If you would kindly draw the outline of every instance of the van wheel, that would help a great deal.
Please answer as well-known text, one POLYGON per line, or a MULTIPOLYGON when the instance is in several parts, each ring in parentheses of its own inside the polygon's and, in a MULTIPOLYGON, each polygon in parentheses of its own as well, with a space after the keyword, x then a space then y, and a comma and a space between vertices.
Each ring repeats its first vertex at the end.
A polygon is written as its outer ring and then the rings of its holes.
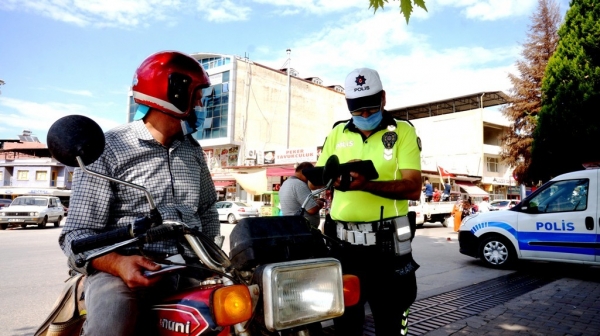
POLYGON ((6 230, 8 228, 8 224, 0 224, 0 230, 6 230))
POLYGON ((443 227, 448 227, 448 219, 452 216, 448 215, 445 215, 440 218, 442 218, 441 223, 443 227))
POLYGON ((491 268, 502 269, 512 265, 517 259, 516 253, 511 243, 504 237, 494 234, 484 238, 479 247, 479 256, 486 266, 491 268))
POLYGON ((43 223, 38 224, 38 228, 40 228, 41 229, 46 227, 47 221, 48 218, 46 217, 45 216, 42 222, 43 223))
POLYGON ((54 224, 54 227, 59 227, 60 223, 62 220, 63 219, 62 216, 59 216, 57 220, 54 224))

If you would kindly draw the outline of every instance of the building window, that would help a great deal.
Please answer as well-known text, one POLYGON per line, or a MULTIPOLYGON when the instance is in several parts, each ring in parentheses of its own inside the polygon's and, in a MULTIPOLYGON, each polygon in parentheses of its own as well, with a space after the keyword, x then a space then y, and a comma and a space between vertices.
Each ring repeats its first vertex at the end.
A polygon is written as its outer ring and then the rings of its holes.
POLYGON ((231 58, 229 57, 211 57, 209 58, 205 58, 198 61, 204 68, 206 70, 210 69, 231 63, 231 58))
MULTIPOLYGON (((202 104, 206 109, 206 118, 202 127, 196 134, 196 139, 207 139, 226 138, 227 134, 229 98, 229 83, 220 83, 204 89, 203 90, 202 104)), ((223 78, 228 78, 229 71, 223 73, 223 78)))
POLYGON ((17 175, 17 180, 28 180, 28 175, 29 171, 23 170, 18 170, 17 175))
POLYGON ((39 181, 46 181, 47 179, 47 171, 36 171, 36 180, 39 181))
POLYGON ((498 172, 498 158, 495 158, 487 157, 487 171, 490 172, 498 172))

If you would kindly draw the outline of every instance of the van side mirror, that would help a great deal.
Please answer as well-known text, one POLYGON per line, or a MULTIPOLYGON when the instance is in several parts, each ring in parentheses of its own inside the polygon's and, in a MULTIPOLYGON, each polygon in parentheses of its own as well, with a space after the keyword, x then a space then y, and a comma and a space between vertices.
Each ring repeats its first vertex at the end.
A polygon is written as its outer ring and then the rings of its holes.
POLYGON ((523 212, 530 213, 537 213, 539 212, 538 207, 536 203, 531 203, 528 201, 523 201, 521 205, 521 209, 523 212))

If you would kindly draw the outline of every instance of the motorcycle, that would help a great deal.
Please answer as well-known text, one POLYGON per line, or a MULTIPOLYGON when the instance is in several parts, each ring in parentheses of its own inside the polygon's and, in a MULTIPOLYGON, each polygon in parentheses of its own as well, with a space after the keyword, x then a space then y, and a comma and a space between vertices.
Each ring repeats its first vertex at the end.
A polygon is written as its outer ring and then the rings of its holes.
MULTIPOLYGON (((328 256, 331 247, 324 235, 317 229, 312 228, 303 216, 258 217, 242 219, 231 232, 229 257, 220 247, 223 237, 216 243, 197 229, 178 221, 162 220, 151 193, 142 186, 119 180, 87 169, 104 151, 104 133, 92 119, 78 115, 70 115, 57 120, 48 131, 48 146, 54 158, 68 166, 79 166, 84 173, 143 191, 150 207, 150 213, 140 216, 126 227, 73 241, 71 248, 76 254, 95 249, 100 250, 75 262, 80 265, 124 247, 137 246, 143 255, 144 244, 167 239, 176 239, 181 244, 186 244, 199 260, 193 264, 170 260, 154 260, 163 265, 163 271, 171 267, 184 268, 202 268, 206 277, 199 279, 201 285, 173 294, 150 307, 153 320, 148 322, 156 328, 156 334, 164 336, 182 335, 317 335, 323 333, 319 322, 342 316, 345 307, 357 304, 359 296, 358 277, 342 274, 340 262, 328 256)), ((83 275, 74 276, 55 305, 53 312, 34 335, 78 335, 85 316, 84 301, 79 300, 83 275)), ((326 187, 312 192, 312 196, 318 195, 332 185, 339 162, 334 158, 326 166, 323 173, 329 182, 326 187)))

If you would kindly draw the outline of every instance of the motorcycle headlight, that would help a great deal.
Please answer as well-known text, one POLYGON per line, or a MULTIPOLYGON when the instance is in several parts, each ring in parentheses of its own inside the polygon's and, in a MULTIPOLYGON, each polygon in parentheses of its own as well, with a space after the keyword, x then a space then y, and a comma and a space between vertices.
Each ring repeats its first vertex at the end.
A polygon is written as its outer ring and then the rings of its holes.
POLYGON ((262 275, 262 281, 265 318, 265 326, 271 331, 281 330, 337 317, 342 315, 344 311, 344 298, 341 265, 338 260, 330 258, 303 260, 270 264, 265 266, 262 275))

